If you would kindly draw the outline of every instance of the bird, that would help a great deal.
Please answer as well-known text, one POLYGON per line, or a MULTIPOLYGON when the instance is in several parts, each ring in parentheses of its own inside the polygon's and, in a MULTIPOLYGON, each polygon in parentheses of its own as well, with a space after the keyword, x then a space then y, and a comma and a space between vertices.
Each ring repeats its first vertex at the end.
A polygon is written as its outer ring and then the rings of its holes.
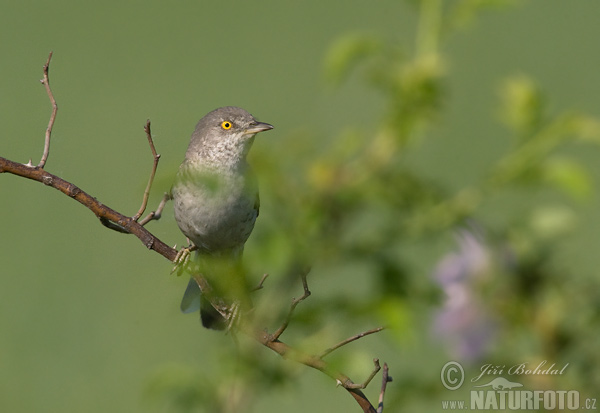
MULTIPOLYGON (((170 194, 174 202, 174 215, 179 228, 191 243, 196 252, 196 260, 202 273, 210 283, 214 293, 226 306, 228 310, 236 306, 249 306, 248 290, 241 262, 244 246, 252 231, 259 213, 260 204, 257 180, 246 158, 257 133, 274 129, 271 124, 258 121, 244 109, 232 105, 213 110, 200 119, 192 135, 183 161, 179 168, 170 194)), ((207 328, 219 330, 227 328, 231 321, 224 318, 206 299, 202 299, 200 288, 195 280, 191 277, 182 300, 180 309, 185 313, 200 311, 202 325, 207 328)))

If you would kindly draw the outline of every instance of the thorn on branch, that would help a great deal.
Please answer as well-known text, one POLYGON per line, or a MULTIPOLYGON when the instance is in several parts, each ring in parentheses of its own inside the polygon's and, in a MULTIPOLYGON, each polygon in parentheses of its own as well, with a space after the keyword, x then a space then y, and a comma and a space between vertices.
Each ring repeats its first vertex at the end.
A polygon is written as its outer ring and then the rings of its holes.
POLYGON ((267 279, 269 275, 268 273, 264 273, 258 285, 251 289, 250 292, 254 292, 259 290, 263 288, 263 285, 266 279, 267 279))
MULTIPOLYGON (((52 106, 52 111, 45 135, 45 141, 43 154, 41 159, 37 167, 43 169, 47 161, 49 154, 50 144, 50 140, 53 127, 56 117, 58 108, 57 104, 50 87, 49 78, 49 67, 53 52, 50 52, 47 60, 43 68, 43 79, 39 81, 44 85, 52 106)), ((27 165, 28 166, 32 166, 31 159, 27 165)))

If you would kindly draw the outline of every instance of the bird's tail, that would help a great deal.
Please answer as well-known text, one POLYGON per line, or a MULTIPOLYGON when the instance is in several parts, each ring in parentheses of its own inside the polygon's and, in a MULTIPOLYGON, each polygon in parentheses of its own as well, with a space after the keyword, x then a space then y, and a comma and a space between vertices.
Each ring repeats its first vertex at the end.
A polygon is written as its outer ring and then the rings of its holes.
POLYGON ((200 316, 203 327, 210 329, 217 330, 224 330, 227 326, 227 321, 206 299, 202 300, 201 299, 200 316))
POLYGON ((205 328, 219 330, 223 330, 227 324, 225 319, 206 299, 202 299, 201 295, 201 291, 197 283, 194 278, 190 278, 182 299, 180 306, 182 313, 191 313, 199 310, 202 324, 205 328))

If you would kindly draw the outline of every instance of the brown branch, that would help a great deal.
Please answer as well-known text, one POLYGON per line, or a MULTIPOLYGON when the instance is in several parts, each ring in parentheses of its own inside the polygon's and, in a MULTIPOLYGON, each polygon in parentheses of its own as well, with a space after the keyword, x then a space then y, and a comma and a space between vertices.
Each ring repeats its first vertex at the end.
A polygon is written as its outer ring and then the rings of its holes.
MULTIPOLYGON (((53 127, 56 117, 58 108, 57 104, 50 87, 49 78, 49 69, 50 61, 52 57, 53 52, 50 52, 47 60, 43 68, 43 79, 39 81, 44 85, 52 106, 52 111, 45 135, 45 141, 43 154, 41 159, 38 165, 38 168, 44 168, 45 165, 49 156, 50 140, 53 127)), ((30 160, 28 166, 33 166, 30 160)))
POLYGON ((320 356, 322 358, 341 347, 349 343, 371 334, 373 334, 381 331, 386 327, 379 327, 363 332, 351 337, 346 339, 339 343, 325 350, 320 356))
POLYGON ((9 173, 39 182, 56 189, 85 206, 97 216, 102 222, 108 222, 119 227, 122 232, 135 235, 146 247, 157 252, 172 262, 177 254, 176 250, 170 247, 156 237, 133 219, 122 214, 103 204, 93 197, 73 184, 38 167, 32 167, 25 165, 0 157, 0 173, 9 173))
POLYGON ((382 384, 380 393, 378 406, 377 413, 382 413, 384 408, 383 403, 384 395, 386 390, 387 384, 387 383, 392 381, 392 377, 390 376, 389 375, 389 371, 387 363, 384 363, 382 377, 382 384))
POLYGON ((295 349, 277 339, 273 340, 273 336, 264 331, 250 330, 243 331, 252 336, 263 345, 274 351, 284 358, 289 359, 320 371, 332 378, 346 389, 361 407, 365 413, 376 413, 375 409, 371 404, 361 389, 352 387, 354 384, 350 378, 335 370, 326 362, 319 357, 306 354, 295 349))
MULTIPOLYGON (((131 218, 137 222, 144 212, 147 206, 148 201, 150 192, 155 175, 161 155, 157 153, 152 139, 150 127, 151 123, 148 119, 144 127, 153 157, 153 165, 149 179, 148 183, 144 192, 141 206, 137 213, 131 218)), ((142 224, 143 225, 156 217, 156 212, 152 218, 142 224)))
MULTIPOLYGON (((291 359, 297 362, 318 370, 335 379, 337 383, 346 389, 354 398, 364 411, 362 412, 376 413, 375 409, 361 390, 365 388, 380 369, 379 363, 377 359, 374 360, 375 368, 365 382, 358 384, 354 383, 349 377, 333 369, 321 356, 315 355, 309 355, 301 352, 280 341, 279 338, 287 328, 291 319, 293 313, 297 305, 311 295, 308 285, 307 279, 307 275, 310 270, 309 268, 300 273, 304 292, 301 297, 293 299, 288 313, 282 325, 273 334, 269 334, 265 331, 245 330, 245 332, 255 337, 260 343, 276 352, 286 359, 291 359)), ((335 346, 337 348, 361 337, 361 333, 335 346)), ((362 334, 362 336, 373 333, 382 329, 380 328, 362 334)))

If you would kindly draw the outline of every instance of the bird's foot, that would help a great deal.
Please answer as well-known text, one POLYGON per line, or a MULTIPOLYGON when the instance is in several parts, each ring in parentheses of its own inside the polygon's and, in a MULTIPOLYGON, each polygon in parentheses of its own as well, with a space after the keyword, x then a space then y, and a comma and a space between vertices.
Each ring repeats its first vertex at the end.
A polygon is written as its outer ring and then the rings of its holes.
POLYGON ((237 301, 229 306, 228 310, 227 321, 226 332, 230 332, 239 324, 240 320, 240 303, 237 301))
POLYGON ((177 271, 177 276, 181 275, 185 269, 190 259, 191 252, 196 250, 198 248, 194 245, 190 245, 192 246, 184 247, 179 250, 174 260, 173 261, 175 265, 174 266, 171 272, 171 274, 177 271))

